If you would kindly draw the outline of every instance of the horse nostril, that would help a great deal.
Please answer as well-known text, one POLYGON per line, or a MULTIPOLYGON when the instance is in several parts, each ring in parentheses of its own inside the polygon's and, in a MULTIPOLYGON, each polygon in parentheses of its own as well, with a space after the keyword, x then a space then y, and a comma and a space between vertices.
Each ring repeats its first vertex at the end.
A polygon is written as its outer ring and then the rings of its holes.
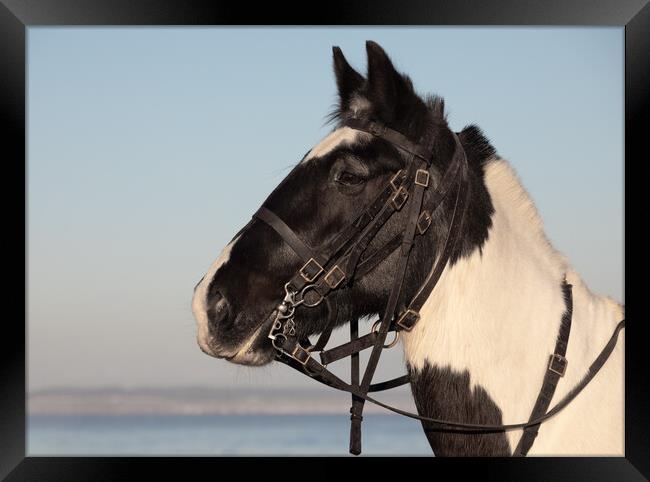
POLYGON ((209 324, 211 328, 215 328, 219 325, 224 325, 228 323, 230 318, 229 310, 230 306, 225 297, 220 292, 216 291, 211 294, 208 300, 208 308, 207 312, 209 324))

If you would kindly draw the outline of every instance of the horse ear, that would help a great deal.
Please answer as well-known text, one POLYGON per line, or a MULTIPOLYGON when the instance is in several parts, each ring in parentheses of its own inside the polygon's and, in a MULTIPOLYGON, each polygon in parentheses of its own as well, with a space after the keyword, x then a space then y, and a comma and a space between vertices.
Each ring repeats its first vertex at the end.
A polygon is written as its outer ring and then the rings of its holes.
POLYGON ((333 50, 333 61, 340 102, 340 110, 345 110, 348 106, 353 94, 363 87, 365 80, 362 75, 352 68, 345 58, 340 48, 334 45, 333 50))
POLYGON ((367 41, 366 46, 368 62, 368 97, 374 107, 379 118, 385 122, 391 122, 397 116, 401 105, 410 104, 418 100, 409 77, 398 73, 385 51, 376 43, 372 41, 367 41))

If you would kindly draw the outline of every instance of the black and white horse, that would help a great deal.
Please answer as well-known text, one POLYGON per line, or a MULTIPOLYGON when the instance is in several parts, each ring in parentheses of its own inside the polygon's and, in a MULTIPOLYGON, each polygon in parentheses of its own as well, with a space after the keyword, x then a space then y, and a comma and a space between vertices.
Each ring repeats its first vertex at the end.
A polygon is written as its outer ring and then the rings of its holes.
MULTIPOLYGON (((563 279, 573 286, 573 321, 567 355, 568 367, 556 390, 553 405, 581 380, 623 315, 623 307, 613 299, 593 294, 545 236, 539 215, 511 166, 498 155, 478 127, 472 125, 457 133, 467 155, 472 195, 459 242, 439 282, 422 308, 420 322, 401 338, 417 409, 421 415, 457 421, 487 424, 507 424, 529 420, 567 305, 562 290, 563 279)), ((246 225, 228 244, 195 289, 192 307, 198 323, 198 344, 209 355, 245 365, 270 364, 276 354, 267 336, 272 320, 269 316, 283 295, 283 286, 303 263, 270 226, 256 220, 246 225)), ((384 140, 340 125, 308 153, 264 203, 313 247, 325 242, 349 224, 405 162, 404 155, 384 140)), ((396 71, 386 53, 376 43, 367 42, 368 72, 365 78, 350 66, 338 48, 334 48, 334 67, 340 102, 333 118, 340 122, 351 116, 373 118, 415 140, 426 132, 435 136, 432 184, 438 183, 453 155, 454 139, 446 121, 443 100, 434 96, 423 98, 416 94, 408 77, 396 71)), ((623 343, 621 339, 603 369, 568 407, 542 425, 530 455, 623 455, 624 410, 623 343)), ((354 317, 371 317, 383 311, 397 258, 395 251, 370 273, 331 295, 338 308, 337 325, 342 325, 354 317)), ((426 433, 435 455, 510 455, 522 434, 521 429, 502 433, 426 433)), ((422 282, 449 227, 451 205, 447 201, 435 213, 430 230, 415 241, 402 294, 408 300, 422 282)), ((326 318, 324 306, 297 312, 296 328, 301 338, 322 332, 326 318)), ((381 246, 403 228, 407 209, 394 214, 370 245, 381 246)))

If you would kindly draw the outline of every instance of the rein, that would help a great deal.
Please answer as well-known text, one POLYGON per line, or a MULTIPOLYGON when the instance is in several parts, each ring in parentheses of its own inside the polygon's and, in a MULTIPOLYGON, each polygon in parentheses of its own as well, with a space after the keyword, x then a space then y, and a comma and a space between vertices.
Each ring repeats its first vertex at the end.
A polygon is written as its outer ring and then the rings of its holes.
POLYGON ((532 445, 541 424, 567 406, 591 380, 604 364, 615 347, 620 330, 624 328, 625 320, 619 322, 612 336, 581 381, 549 411, 549 406, 559 380, 565 373, 567 362, 565 357, 571 325, 572 302, 571 285, 564 282, 563 287, 568 313, 562 321, 555 350, 551 356, 539 395, 528 422, 504 425, 486 425, 440 420, 405 411, 374 399, 367 394, 394 388, 410 382, 408 375, 373 384, 372 380, 383 349, 392 347, 397 342, 401 331, 411 331, 420 319, 420 310, 439 280, 459 241, 472 188, 467 179, 468 165, 465 150, 454 132, 455 149, 452 160, 440 183, 425 204, 423 200, 425 191, 430 188, 433 142, 433 137, 416 144, 400 133, 374 121, 352 118, 343 124, 385 140, 407 154, 406 167, 396 172, 384 188, 361 214, 329 242, 314 250, 274 213, 263 206, 253 216, 273 228, 305 263, 284 286, 285 295, 278 307, 268 336, 277 352, 276 359, 319 382, 352 395, 350 442, 350 454, 361 454, 361 424, 364 405, 367 401, 399 414, 436 425, 426 430, 468 433, 494 433, 524 428, 523 436, 512 455, 525 456, 532 445), (399 256, 391 290, 382 316, 367 335, 358 336, 358 319, 350 320, 350 342, 324 350, 336 322, 337 310, 327 295, 366 274, 399 248, 399 256), (424 282, 405 306, 399 304, 406 269, 415 237, 426 233, 432 221, 432 215, 450 193, 455 193, 449 228, 440 251, 424 282), (317 342, 297 338, 294 316, 298 307, 314 308, 323 302, 328 306, 328 321, 317 342), (365 254, 370 243, 392 215, 403 208, 410 198, 407 222, 402 231, 373 253, 365 254), (327 369, 328 364, 347 357, 351 358, 351 382, 347 383, 327 369), (362 377, 360 377, 359 353, 366 348, 373 348, 362 377), (386 339, 389 331, 395 332, 395 339, 388 345, 386 339), (320 363, 311 355, 319 351, 320 363))

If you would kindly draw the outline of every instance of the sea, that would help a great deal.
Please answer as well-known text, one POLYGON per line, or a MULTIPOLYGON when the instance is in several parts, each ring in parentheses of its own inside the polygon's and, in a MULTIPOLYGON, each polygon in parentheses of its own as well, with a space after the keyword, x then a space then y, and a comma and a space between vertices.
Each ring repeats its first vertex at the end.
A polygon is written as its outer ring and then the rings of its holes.
MULTIPOLYGON (((316 414, 311 415, 75 415, 31 414, 27 421, 27 447, 29 456, 343 456, 348 455, 349 438, 349 415, 316 414)), ((362 426, 362 444, 363 456, 433 456, 419 421, 391 414, 366 414, 362 426)))

